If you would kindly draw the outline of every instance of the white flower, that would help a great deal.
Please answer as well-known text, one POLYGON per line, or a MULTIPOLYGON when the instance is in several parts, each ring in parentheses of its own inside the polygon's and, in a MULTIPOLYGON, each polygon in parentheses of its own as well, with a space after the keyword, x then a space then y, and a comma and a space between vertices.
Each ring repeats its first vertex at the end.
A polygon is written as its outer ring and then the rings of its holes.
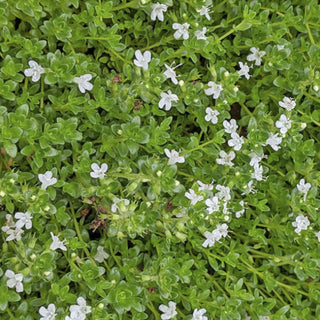
POLYGON ((279 101, 279 104, 280 106, 288 111, 290 111, 294 109, 296 105, 295 100, 293 98, 285 97, 284 96, 283 101, 279 101))
POLYGON ((79 77, 74 77, 73 82, 74 82, 79 85, 78 86, 78 87, 81 93, 85 93, 87 89, 88 91, 93 89, 93 85, 89 82, 92 78, 92 75, 90 74, 86 74, 79 77))
POLYGON ((167 5, 163 4, 160 4, 158 1, 157 3, 152 5, 151 20, 154 21, 155 21, 157 17, 160 20, 158 21, 163 21, 164 19, 163 12, 166 12, 167 10, 167 5))
POLYGON ((101 263, 110 256, 109 255, 109 254, 105 252, 103 247, 102 246, 98 246, 97 249, 97 253, 93 258, 100 263, 101 263))
POLYGON ((20 229, 24 227, 24 225, 26 229, 31 229, 32 227, 32 217, 28 211, 25 213, 19 212, 15 213, 15 218, 18 219, 18 220, 15 225, 16 227, 20 229))
POLYGON ((249 155, 251 159, 249 165, 253 167, 256 167, 254 166, 259 165, 260 161, 264 158, 267 158, 267 156, 263 155, 262 157, 258 156, 255 152, 251 152, 249 155))
POLYGON ((248 61, 255 61, 255 65, 261 65, 261 58, 267 53, 264 51, 259 51, 259 49, 253 47, 249 50, 253 53, 247 56, 247 58, 248 61))
POLYGON ((202 195, 197 195, 193 189, 189 189, 189 192, 185 192, 185 196, 190 200, 191 200, 191 205, 195 205, 198 202, 203 200, 204 199, 202 195))
POLYGON ((315 233, 315 235, 318 239, 319 243, 320 241, 320 231, 319 231, 315 233))
POLYGON ((228 225, 225 223, 222 224, 220 225, 221 224, 217 225, 216 230, 218 230, 220 233, 222 237, 227 237, 228 235, 228 225))
POLYGON ((242 199, 239 203, 242 207, 242 209, 236 212, 235 213, 236 218, 240 218, 244 213, 245 211, 244 206, 244 202, 242 199))
POLYGON ((1 230, 6 233, 12 228, 15 228, 15 221, 14 223, 12 215, 8 214, 6 214, 6 219, 5 226, 2 226, 1 230))
POLYGON ((169 301, 168 306, 168 307, 162 304, 159 306, 159 310, 164 313, 161 315, 161 319, 163 320, 166 320, 174 318, 177 314, 176 309, 176 303, 172 302, 174 301, 169 301))
POLYGON ((51 171, 47 171, 43 174, 38 174, 38 178, 41 183, 42 183, 41 188, 42 190, 46 190, 46 188, 56 183, 57 181, 57 179, 56 178, 52 178, 53 173, 51 171))
POLYGON ((244 65, 242 62, 239 62, 240 71, 239 69, 238 74, 241 76, 245 76, 246 79, 249 80, 251 75, 249 75, 250 68, 249 67, 246 62, 244 65))
POLYGON ((64 245, 66 241, 66 239, 65 239, 62 241, 59 240, 58 236, 55 236, 51 231, 50 234, 51 236, 53 241, 52 242, 50 246, 51 251, 52 250, 55 250, 60 249, 64 251, 67 251, 67 249, 65 245, 64 245))
POLYGON ((168 79, 169 77, 174 84, 178 84, 178 82, 175 70, 178 67, 182 65, 180 64, 178 65, 173 68, 172 65, 173 65, 172 63, 169 67, 167 64, 165 64, 166 70, 164 73, 164 74, 167 78, 168 79))
POLYGON ((277 49, 280 51, 284 49, 284 45, 277 45, 277 49))
POLYGON ((176 94, 172 94, 171 90, 168 90, 168 93, 162 92, 161 91, 160 97, 161 95, 161 100, 160 100, 158 105, 161 110, 165 105, 165 110, 168 111, 171 109, 172 105, 172 101, 176 102, 179 100, 177 95, 176 94))
POLYGON ((121 210, 118 205, 118 203, 123 201, 124 205, 127 206, 131 203, 130 202, 128 199, 120 199, 116 197, 113 198, 113 203, 111 207, 111 210, 114 214, 118 209, 118 211, 122 211, 121 210))
POLYGON ((178 39, 182 36, 184 40, 187 40, 189 38, 189 34, 188 30, 190 26, 190 24, 188 23, 181 24, 177 23, 173 23, 172 27, 174 30, 178 30, 174 33, 174 38, 177 39, 178 39))
POLYGON ((210 121, 213 123, 211 124, 215 124, 219 121, 218 120, 217 116, 220 114, 219 111, 211 109, 210 107, 207 107, 205 111, 206 111, 206 114, 205 119, 208 123, 210 121))
POLYGON ((307 228, 310 224, 308 217, 305 217, 301 214, 299 214, 296 218, 295 222, 292 222, 292 226, 296 227, 295 232, 300 234, 301 230, 307 230, 307 228))
POLYGON ((238 133, 234 132, 230 134, 232 139, 228 140, 228 144, 229 146, 234 148, 234 150, 239 151, 241 148, 244 141, 243 137, 239 136, 238 133))
POLYGON ((197 38, 197 40, 206 40, 207 38, 205 34, 207 30, 206 26, 205 28, 204 26, 202 30, 196 30, 194 33, 197 38))
POLYGON ((83 320, 86 318, 86 314, 90 313, 91 311, 91 307, 86 305, 86 302, 84 298, 83 297, 79 297, 77 300, 78 305, 72 305, 69 307, 70 313, 71 311, 70 317, 73 318, 81 320, 83 320))
POLYGON ((38 63, 32 60, 31 59, 28 63, 30 67, 30 68, 24 70, 24 73, 26 77, 32 77, 32 81, 35 82, 39 81, 39 80, 41 76, 45 71, 38 63))
POLYGON ((278 137, 278 133, 274 134, 269 134, 269 138, 266 140, 266 144, 271 146, 273 150, 277 151, 278 150, 282 147, 277 146, 282 143, 282 137, 278 137))
POLYGON ((134 60, 134 64, 139 67, 142 67, 144 71, 148 70, 148 64, 151 60, 151 52, 149 51, 145 51, 143 55, 142 54, 140 50, 136 50, 135 53, 136 60, 135 58, 134 60))
POLYGON ((209 319, 205 316, 202 316, 206 313, 206 309, 203 308, 199 310, 197 309, 194 310, 192 319, 190 320, 205 320, 209 319))
POLYGON ((255 188, 255 186, 253 186, 253 180, 250 180, 245 188, 248 188, 248 191, 244 193, 241 194, 241 195, 253 193, 256 193, 257 191, 255 188))
POLYGON ((7 235, 9 235, 6 239, 6 241, 10 241, 14 240, 19 241, 21 240, 21 237, 24 232, 22 229, 16 228, 14 229, 8 229, 10 230, 6 231, 7 235))
POLYGON ((220 200, 227 201, 231 199, 230 188, 228 187, 226 187, 222 185, 218 184, 215 189, 219 191, 216 195, 220 200))
POLYGON ((218 229, 216 229, 211 232, 206 231, 204 234, 204 235, 206 238, 202 245, 204 247, 211 247, 216 243, 214 242, 219 242, 222 236, 218 229))
POLYGON ((234 165, 232 162, 232 161, 235 157, 235 152, 231 151, 229 154, 222 150, 222 151, 219 152, 219 154, 221 158, 216 159, 216 162, 219 164, 223 165, 230 166, 230 167, 234 165))
POLYGON ((211 12, 209 11, 210 9, 210 7, 206 6, 202 6, 200 10, 199 11, 201 16, 203 16, 204 15, 209 21, 211 18, 209 14, 211 12))
POLYGON ((55 313, 56 309, 55 305, 51 303, 51 304, 48 305, 48 308, 41 306, 39 310, 39 314, 43 317, 40 318, 40 320, 55 320, 55 318, 57 314, 55 313))
POLYGON ((209 214, 213 214, 211 213, 219 211, 219 200, 217 196, 213 196, 213 197, 206 200, 205 203, 207 207, 206 209, 208 213, 209 214))
POLYGON ((305 179, 301 179, 297 185, 297 188, 299 192, 304 194, 304 201, 306 201, 307 194, 311 187, 311 184, 309 183, 305 183, 305 179))
POLYGON ((260 164, 260 167, 258 164, 254 166, 254 171, 251 175, 251 178, 258 180, 256 181, 262 181, 263 179, 263 175, 262 177, 263 172, 263 168, 260 164))
POLYGON ((174 149, 170 151, 166 148, 164 150, 167 157, 169 158, 168 163, 170 165, 172 165, 176 163, 183 163, 185 162, 185 158, 182 156, 180 156, 178 152, 174 149))
POLYGON ((213 95, 214 100, 215 99, 218 99, 220 95, 221 91, 223 91, 222 85, 216 83, 212 81, 209 81, 208 84, 209 88, 204 90, 206 95, 213 95))
POLYGON ((200 181, 201 180, 197 180, 197 182, 199 186, 198 190, 200 191, 205 190, 211 191, 213 188, 213 184, 212 186, 213 181, 211 184, 205 184, 200 181))
POLYGON ((291 120, 287 118, 283 113, 280 117, 280 120, 276 121, 276 127, 280 129, 280 133, 283 134, 285 134, 291 127, 291 120))
POLYGON ((105 171, 106 173, 108 169, 108 165, 105 163, 102 164, 101 167, 96 163, 92 163, 94 164, 91 164, 91 169, 94 171, 90 172, 90 176, 93 178, 96 178, 103 179, 105 175, 105 171))
POLYGON ((10 288, 16 287, 15 288, 17 293, 18 292, 22 292, 23 290, 23 282, 22 284, 23 278, 23 274, 20 273, 16 274, 11 270, 7 269, 9 270, 6 270, 5 275, 8 279, 6 285, 10 288))
POLYGON ((230 133, 231 134, 237 130, 238 126, 235 119, 231 119, 230 121, 225 120, 223 121, 223 125, 225 129, 226 134, 227 133, 230 133))

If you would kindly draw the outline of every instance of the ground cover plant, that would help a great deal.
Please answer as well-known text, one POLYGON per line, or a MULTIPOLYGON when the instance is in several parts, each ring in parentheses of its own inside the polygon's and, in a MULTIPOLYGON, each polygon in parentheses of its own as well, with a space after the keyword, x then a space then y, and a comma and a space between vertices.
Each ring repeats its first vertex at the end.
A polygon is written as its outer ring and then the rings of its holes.
POLYGON ((320 258, 319 175, 320 79, 320 6, 316 0, 269 1, 259 0, 182 1, 116 0, 0 0, 0 205, 1 243, 0 284, 0 318, 25 320, 144 319, 230 320, 239 319, 265 320, 282 319, 303 320, 320 318, 320 258))

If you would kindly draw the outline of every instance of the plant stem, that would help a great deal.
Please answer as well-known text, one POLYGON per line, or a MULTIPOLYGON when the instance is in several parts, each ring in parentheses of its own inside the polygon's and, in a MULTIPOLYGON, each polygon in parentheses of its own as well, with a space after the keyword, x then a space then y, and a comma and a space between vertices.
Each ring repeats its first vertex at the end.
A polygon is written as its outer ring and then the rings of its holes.
MULTIPOLYGON (((70 198, 69 203, 70 209, 73 220, 77 235, 80 241, 84 242, 84 241, 82 237, 78 222, 77 221, 75 214, 75 213, 71 199, 70 198)), ((96 264, 94 260, 93 260, 87 247, 84 247, 83 249, 86 255, 94 266, 96 266, 96 264)))

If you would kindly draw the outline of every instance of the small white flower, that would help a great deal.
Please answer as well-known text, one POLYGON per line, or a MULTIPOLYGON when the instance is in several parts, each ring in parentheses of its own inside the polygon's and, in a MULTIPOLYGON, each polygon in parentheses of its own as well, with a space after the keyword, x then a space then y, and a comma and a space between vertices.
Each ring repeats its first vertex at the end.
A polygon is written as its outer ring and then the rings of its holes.
POLYGON ((131 203, 130 202, 128 199, 120 199, 116 197, 113 198, 113 203, 111 207, 111 211, 114 213, 118 210, 120 213, 121 211, 121 210, 119 206, 118 205, 119 202, 123 202, 124 205, 127 206, 131 203))
POLYGON ((170 165, 172 165, 176 163, 183 163, 185 162, 185 158, 182 156, 180 156, 178 152, 174 149, 170 151, 166 148, 165 147, 164 151, 167 157, 169 158, 168 163, 170 165))
POLYGON ((158 1, 157 3, 152 5, 151 20, 154 21, 155 21, 157 17, 160 20, 158 21, 163 21, 164 19, 163 12, 166 12, 168 7, 168 6, 164 4, 160 4, 158 1))
POLYGON ((277 49, 280 51, 284 49, 284 45, 277 45, 277 49))
POLYGON ((201 191, 206 190, 211 191, 213 188, 213 183, 212 185, 213 181, 211 184, 205 184, 200 181, 201 180, 197 180, 197 182, 199 186, 198 190, 201 191))
POLYGON ((285 134, 291 127, 291 120, 287 118, 283 113, 280 117, 280 120, 276 121, 276 127, 280 129, 280 133, 283 134, 285 134))
POLYGON ((96 163, 92 163, 94 164, 91 164, 91 169, 94 171, 90 172, 90 176, 93 178, 96 178, 103 179, 105 175, 105 171, 106 173, 108 169, 108 165, 105 163, 102 164, 101 167, 96 163))
POLYGON ((190 200, 191 200, 191 205, 195 205, 198 202, 203 200, 204 199, 202 195, 197 195, 193 189, 189 189, 189 192, 185 192, 185 196, 190 200))
POLYGON ((97 253, 93 258, 100 263, 101 263, 110 256, 109 255, 109 254, 105 252, 103 247, 102 246, 98 246, 97 249, 97 253))
POLYGON ((210 6, 202 6, 200 10, 199 11, 200 15, 203 16, 203 15, 209 20, 211 19, 210 14, 209 16, 210 10, 210 6))
POLYGON ((172 302, 174 301, 169 301, 168 306, 166 306, 162 304, 159 306, 159 310, 164 314, 161 315, 161 319, 163 320, 166 320, 174 318, 177 314, 176 309, 176 303, 172 302))
POLYGON ((249 164, 250 166, 255 167, 257 164, 258 166, 260 162, 263 158, 267 158, 268 157, 264 155, 260 157, 261 156, 258 156, 255 152, 251 152, 249 155, 251 159, 249 164))
POLYGON ((7 284, 8 287, 11 288, 15 287, 17 293, 18 292, 23 292, 23 282, 22 284, 23 278, 23 274, 20 273, 16 274, 11 270, 7 269, 9 270, 6 270, 5 275, 8 279, 6 284, 7 284))
POLYGON ((253 47, 249 50, 253 53, 247 56, 247 58, 248 61, 255 61, 255 65, 261 65, 261 58, 267 53, 264 51, 259 51, 259 49, 253 47))
POLYGON ((216 124, 218 121, 217 115, 218 116, 220 114, 219 111, 211 109, 210 107, 207 107, 205 111, 206 111, 205 121, 206 120, 208 122, 212 121, 212 124, 216 124))
POLYGON ((205 202, 206 207, 207 205, 206 211, 207 209, 208 214, 213 214, 211 213, 219 211, 219 200, 217 196, 212 196, 214 197, 207 199, 205 202))
POLYGON ((225 132, 231 134, 237 130, 238 126, 235 119, 231 119, 230 121, 225 120, 223 121, 223 125, 225 129, 225 132))
POLYGON ((189 23, 185 23, 181 24, 177 23, 173 23, 172 27, 174 30, 178 30, 174 33, 174 38, 177 39, 178 39, 182 36, 184 40, 187 40, 189 37, 189 33, 188 29, 189 29, 190 25, 189 23))
POLYGON ((178 65, 173 68, 172 65, 173 65, 172 63, 169 67, 167 64, 165 64, 166 70, 164 73, 164 74, 167 78, 168 80, 170 77, 171 81, 175 84, 178 84, 178 82, 175 70, 178 67, 182 65, 180 64, 178 65))
POLYGON ((168 90, 168 93, 162 92, 161 91, 160 97, 161 95, 161 100, 160 100, 158 105, 161 110, 165 105, 165 110, 168 111, 170 110, 172 106, 172 102, 176 102, 179 100, 177 95, 176 94, 172 94, 171 90, 168 90))
POLYGON ((220 225, 221 224, 217 225, 216 230, 218 230, 220 233, 222 237, 227 237, 228 235, 228 225, 225 223, 222 224, 220 225))
POLYGON ((32 81, 35 82, 39 81, 39 80, 41 76, 45 71, 38 63, 32 60, 31 59, 28 63, 30 67, 30 68, 24 70, 24 73, 26 77, 32 77, 32 81))
POLYGON ((263 175, 262 177, 263 172, 263 168, 260 164, 260 167, 259 165, 255 165, 254 168, 254 172, 251 174, 251 178, 258 180, 256 181, 262 181, 263 179, 263 175))
POLYGON ((56 309, 55 305, 51 303, 51 304, 48 305, 48 308, 41 306, 39 310, 39 314, 43 317, 40 318, 40 320, 55 320, 55 318, 57 314, 55 313, 56 309))
POLYGON ((196 30, 194 33, 197 38, 197 40, 206 40, 207 38, 205 34, 206 34, 207 28, 205 27, 204 26, 202 30, 196 30))
POLYGON ((81 93, 85 93, 87 89, 89 91, 93 89, 93 85, 89 82, 92 78, 92 75, 90 74, 86 74, 79 77, 75 77, 72 81, 79 85, 78 86, 78 87, 81 93))
POLYGON ((239 62, 240 70, 238 72, 239 76, 245 76, 246 79, 249 80, 251 75, 249 75, 250 68, 249 67, 246 62, 244 65, 242 62, 239 62))
POLYGON ((22 229, 16 228, 14 229, 8 229, 10 230, 6 231, 7 235, 9 235, 6 239, 6 241, 12 241, 14 240, 19 241, 21 240, 21 236, 25 233, 24 232, 22 229))
POLYGON ((235 157, 235 152, 231 151, 229 154, 222 150, 219 152, 220 158, 216 159, 216 162, 219 164, 223 165, 230 166, 230 167, 234 165, 232 162, 232 161, 235 157))
POLYGON ((279 144, 281 144, 282 140, 282 137, 278 137, 278 133, 274 134, 269 134, 269 138, 266 140, 266 144, 271 146, 273 150, 277 151, 278 150, 280 149, 279 144))
POLYGON ((144 71, 148 70, 148 64, 151 60, 151 52, 149 51, 145 51, 143 55, 142 54, 140 50, 136 50, 135 53, 136 60, 135 58, 134 60, 134 64, 139 67, 142 67, 144 71))
POLYGON ((307 228, 310 224, 308 217, 305 217, 301 214, 299 214, 296 218, 295 222, 292 222, 292 226, 297 228, 295 230, 296 233, 300 233, 302 229, 303 230, 307 230, 307 228))
POLYGON ((231 139, 227 141, 229 146, 234 148, 234 150, 239 151, 241 148, 244 141, 243 137, 239 136, 238 133, 235 132, 231 133, 231 139))
POLYGON ((244 202, 242 199, 239 203, 242 207, 242 209, 236 212, 235 213, 236 218, 240 218, 244 213, 245 211, 244 206, 244 202))
POLYGON ((304 194, 304 201, 306 201, 307 194, 311 187, 311 184, 309 183, 305 183, 305 179, 301 179, 297 185, 297 188, 300 193, 304 194))
POLYGON ((228 201, 231 199, 230 188, 219 184, 216 186, 216 190, 220 191, 215 195, 217 196, 219 200, 228 201))
POLYGON ((18 219, 18 220, 15 225, 16 227, 20 229, 24 227, 24 225, 26 229, 31 229, 32 227, 32 217, 31 215, 28 211, 24 213, 20 212, 15 213, 15 218, 18 219))
POLYGON ((209 319, 205 316, 202 316, 206 313, 206 309, 203 308, 199 310, 197 309, 194 310, 192 319, 190 320, 205 320, 209 319))
POLYGON ((87 306, 86 303, 85 299, 83 297, 79 297, 77 300, 77 305, 71 305, 69 308, 71 315, 70 313, 70 317, 76 319, 83 320, 86 318, 86 314, 90 313, 91 311, 91 306, 87 306))
POLYGON ((65 239, 62 241, 59 240, 58 236, 55 236, 51 231, 50 234, 51 236, 53 241, 52 242, 50 246, 51 251, 52 250, 55 250, 60 249, 64 251, 67 251, 67 249, 65 245, 66 239, 65 239))
POLYGON ((319 243, 320 241, 320 231, 319 231, 315 233, 315 235, 318 239, 319 243))
POLYGON ((12 228, 15 228, 15 221, 14 223, 12 215, 8 214, 6 214, 6 219, 5 226, 3 226, 2 225, 1 230, 6 233, 12 228))
POLYGON ((57 179, 56 178, 52 178, 52 174, 53 175, 52 171, 47 171, 43 174, 38 174, 38 178, 41 183, 42 183, 41 188, 42 190, 46 190, 46 188, 52 185, 54 185, 57 181, 57 179))
POLYGON ((254 185, 253 184, 253 180, 250 180, 247 185, 246 188, 247 186, 248 191, 244 193, 240 194, 243 195, 253 193, 253 194, 257 192, 257 190, 256 190, 254 185))
POLYGON ((216 83, 212 81, 209 81, 208 84, 209 88, 204 90, 206 95, 213 95, 214 100, 215 99, 218 99, 220 95, 220 94, 223 90, 222 85, 216 83))
POLYGON ((284 96, 283 101, 279 101, 279 104, 280 106, 288 111, 290 111, 294 109, 296 105, 296 103, 294 99, 293 98, 285 97, 284 96))
POLYGON ((204 247, 211 247, 216 243, 214 242, 219 242, 222 236, 220 232, 216 229, 211 232, 206 231, 204 234, 204 235, 206 238, 202 245, 204 247))

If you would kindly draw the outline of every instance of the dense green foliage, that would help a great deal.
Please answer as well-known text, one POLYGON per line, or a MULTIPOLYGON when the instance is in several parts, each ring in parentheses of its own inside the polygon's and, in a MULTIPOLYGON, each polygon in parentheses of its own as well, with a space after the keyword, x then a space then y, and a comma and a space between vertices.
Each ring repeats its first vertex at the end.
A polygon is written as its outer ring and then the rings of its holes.
POLYGON ((309 320, 320 319, 320 218, 319 214, 320 154, 319 134, 320 120, 320 7, 317 0, 268 1, 264 0, 206 0, 160 0, 167 6, 162 18, 151 19, 155 2, 140 0, 0 0, 0 221, 1 225, 0 298, 0 319, 39 320, 39 309, 54 303, 56 319, 73 319, 71 308, 81 296, 91 308, 85 319, 166 319, 164 309, 171 302, 176 303, 176 319, 199 320, 278 319, 309 320), (186 39, 176 37, 174 23, 189 23, 186 39), (227 226, 229 230, 210 244, 209 233, 227 226), (23 276, 23 280, 10 285, 8 269, 23 276), (166 65, 176 67, 177 81, 165 75, 166 65), (227 133, 225 120, 235 119, 239 128, 227 133), (140 60, 136 50, 151 52, 151 61, 140 60), (224 164, 222 151, 235 153, 231 163, 224 164), (160 101, 171 90, 171 105, 163 108, 160 101), (18 212, 31 214, 32 228, 22 219, 18 212), (249 74, 240 72, 239 62, 249 64, 249 74), (167 158, 173 149, 180 153, 176 161, 167 158), (196 31, 206 27, 206 35, 199 39, 196 31), (52 247, 58 236, 61 242, 59 249, 52 247), (201 12, 204 5, 209 8, 209 17, 201 12), (206 314, 196 317, 196 310, 205 309, 206 314), (210 82, 222 87, 210 90, 210 82), (280 106, 287 97, 287 107, 280 106), (42 177, 49 170, 53 176, 42 177))

